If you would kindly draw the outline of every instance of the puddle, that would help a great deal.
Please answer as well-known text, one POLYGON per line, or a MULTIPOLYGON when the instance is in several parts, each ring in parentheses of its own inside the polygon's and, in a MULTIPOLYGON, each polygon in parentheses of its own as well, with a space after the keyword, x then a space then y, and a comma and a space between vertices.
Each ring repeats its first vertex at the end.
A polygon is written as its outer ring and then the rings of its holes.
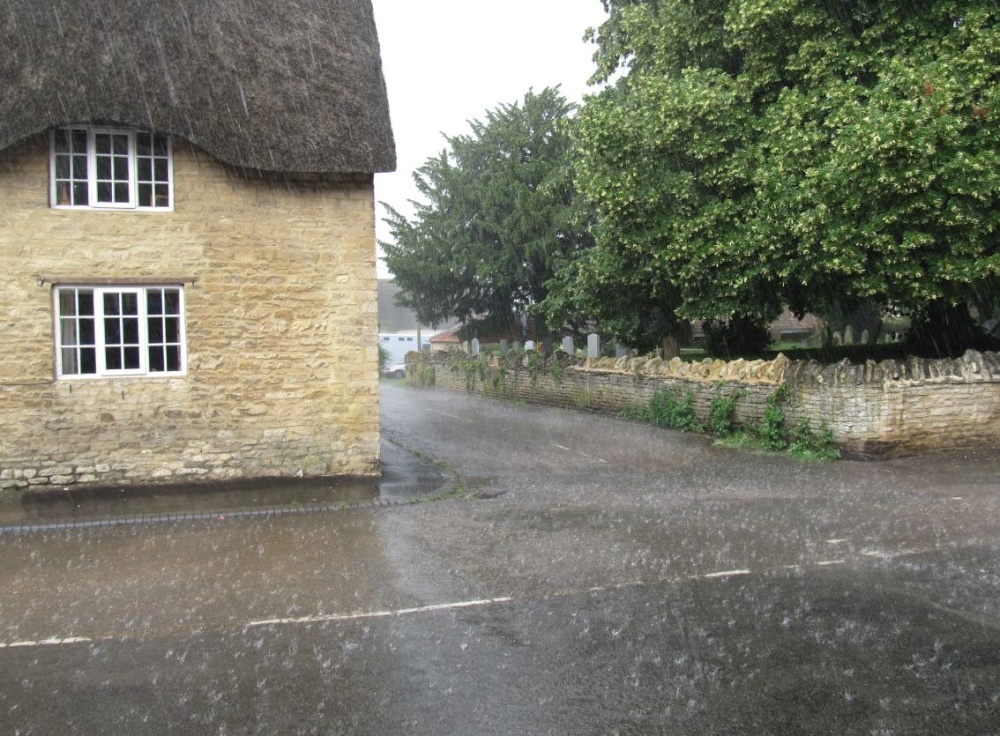
POLYGON ((86 522, 104 520, 239 513, 285 509, 333 508, 382 500, 391 502, 405 501, 429 495, 442 488, 446 480, 439 470, 428 460, 415 457, 393 446, 383 444, 383 472, 381 477, 275 478, 178 485, 83 487, 37 490, 0 494, 0 527, 67 522, 86 522))

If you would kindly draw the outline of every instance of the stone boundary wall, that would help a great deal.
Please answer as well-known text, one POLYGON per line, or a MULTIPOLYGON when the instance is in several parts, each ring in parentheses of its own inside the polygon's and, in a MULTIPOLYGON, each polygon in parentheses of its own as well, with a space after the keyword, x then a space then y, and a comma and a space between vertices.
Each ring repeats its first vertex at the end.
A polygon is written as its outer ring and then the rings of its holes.
POLYGON ((915 358, 852 365, 848 360, 830 366, 811 361, 789 361, 783 354, 771 361, 704 361, 693 363, 642 358, 573 359, 561 352, 549 358, 520 355, 471 357, 461 352, 407 355, 409 377, 419 383, 447 390, 469 392, 532 403, 615 414, 630 405, 644 405, 662 388, 691 392, 699 421, 706 421, 713 398, 739 391, 735 421, 739 427, 762 421, 769 397, 781 385, 787 386, 790 396, 782 406, 789 427, 807 419, 815 429, 826 424, 846 457, 873 458, 903 455, 933 450, 988 446, 1000 448, 1000 354, 969 351, 959 359, 930 360, 915 358))

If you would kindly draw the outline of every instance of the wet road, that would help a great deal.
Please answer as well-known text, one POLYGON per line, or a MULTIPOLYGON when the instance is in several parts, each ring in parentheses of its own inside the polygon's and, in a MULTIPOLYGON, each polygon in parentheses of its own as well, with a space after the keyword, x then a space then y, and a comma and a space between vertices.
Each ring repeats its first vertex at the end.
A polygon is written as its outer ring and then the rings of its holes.
POLYGON ((707 440, 589 415, 507 404, 383 383, 383 431, 392 447, 439 459, 466 495, 432 503, 298 515, 0 535, 0 733, 689 734, 1000 734, 1000 459, 995 452, 938 456, 883 463, 814 465, 712 446, 707 440))

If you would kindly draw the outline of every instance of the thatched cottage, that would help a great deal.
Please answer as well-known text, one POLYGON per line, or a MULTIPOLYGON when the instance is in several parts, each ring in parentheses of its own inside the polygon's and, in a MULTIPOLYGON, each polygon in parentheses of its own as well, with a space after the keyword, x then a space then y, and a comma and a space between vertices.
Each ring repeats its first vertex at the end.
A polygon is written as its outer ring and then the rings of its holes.
POLYGON ((291 3, 250 0, 6 0, 0 14, 0 487, 376 473, 379 455, 373 174, 395 169, 395 153, 371 0, 297 0, 291 3))

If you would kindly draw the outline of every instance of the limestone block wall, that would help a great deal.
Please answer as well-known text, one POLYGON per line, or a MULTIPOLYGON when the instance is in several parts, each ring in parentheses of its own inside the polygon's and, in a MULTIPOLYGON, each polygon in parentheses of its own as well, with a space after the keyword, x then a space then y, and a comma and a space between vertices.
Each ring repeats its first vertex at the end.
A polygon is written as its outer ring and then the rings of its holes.
POLYGON ((829 426, 839 446, 851 457, 881 457, 933 450, 985 446, 1000 448, 1000 355, 970 351, 962 359, 890 361, 879 363, 822 365, 812 361, 793 362, 782 356, 773 361, 705 361, 697 363, 640 358, 573 360, 565 357, 533 362, 523 356, 485 357, 473 371, 465 354, 410 355, 409 373, 443 389, 473 392, 555 406, 615 413, 632 404, 646 405, 655 392, 665 389, 692 394, 697 417, 706 422, 712 401, 719 393, 739 392, 735 421, 741 426, 762 421, 769 397, 782 383, 789 388, 789 398, 783 405, 789 427, 804 419, 814 427, 829 426))
POLYGON ((0 488, 26 488, 75 483, 135 483, 296 475, 360 475, 377 473, 379 457, 373 177, 369 176, 306 179, 256 175, 223 166, 195 147, 175 140, 173 173, 175 205, 172 212, 113 212, 52 209, 48 203, 48 138, 41 136, 0 154, 0 488), (171 378, 59 379, 55 378, 53 284, 103 280, 178 280, 184 282, 187 374, 171 378))

